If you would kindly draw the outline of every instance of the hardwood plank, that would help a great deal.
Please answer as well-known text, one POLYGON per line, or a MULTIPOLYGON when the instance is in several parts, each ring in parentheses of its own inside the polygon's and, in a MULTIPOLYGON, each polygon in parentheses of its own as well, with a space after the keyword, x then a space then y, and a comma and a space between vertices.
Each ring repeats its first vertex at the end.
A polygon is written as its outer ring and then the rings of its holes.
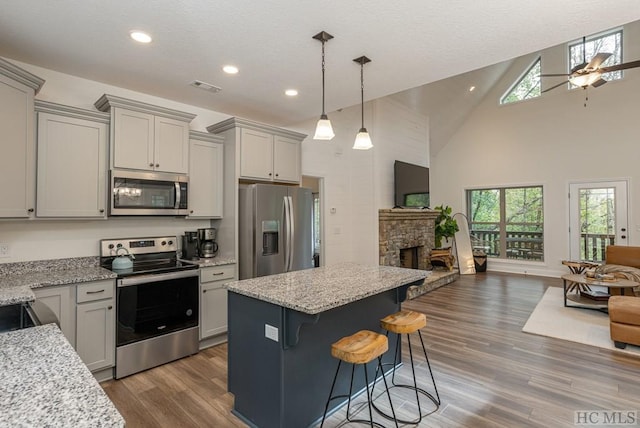
MULTIPOLYGON (((404 303, 403 308, 426 313, 428 323, 422 332, 443 404, 437 411, 423 419, 419 427, 574 427, 574 412, 580 410, 636 410, 640 401, 640 357, 565 341, 523 333, 521 329, 548 286, 561 287, 561 279, 487 272, 462 276, 456 282, 404 303)), ((125 419, 128 427, 214 426, 219 427, 240 427, 245 425, 231 413, 233 396, 227 392, 226 374, 227 345, 205 349, 196 355, 116 381, 105 382, 103 387, 125 419)), ((403 418, 410 417, 415 408, 410 391, 393 392, 394 404, 403 418)), ((341 426, 344 422, 344 408, 326 420, 325 427, 341 426)), ((416 365, 419 380, 430 380, 425 362, 416 365)), ((414 359, 422 361, 419 338, 412 339, 414 359)), ((377 403, 383 408, 388 405, 379 383, 376 388, 377 403)), ((411 366, 406 363, 397 375, 408 382, 411 366)), ((408 348, 403 346, 403 360, 408 362, 408 348)), ((358 397, 354 405, 363 406, 363 397, 358 397)), ((390 423, 377 417, 385 426, 390 423)))

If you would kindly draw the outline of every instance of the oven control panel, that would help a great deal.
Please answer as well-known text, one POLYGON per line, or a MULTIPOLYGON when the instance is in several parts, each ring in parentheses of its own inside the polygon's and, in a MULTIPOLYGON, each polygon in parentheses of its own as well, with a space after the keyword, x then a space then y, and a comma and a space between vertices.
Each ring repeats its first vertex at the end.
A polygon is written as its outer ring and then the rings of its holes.
POLYGON ((128 238, 100 240, 101 257, 106 257, 115 256, 118 250, 123 248, 127 251, 122 251, 118 252, 119 255, 128 253, 129 254, 147 254, 154 253, 171 252, 175 253, 178 249, 176 236, 166 236, 162 237, 128 238))

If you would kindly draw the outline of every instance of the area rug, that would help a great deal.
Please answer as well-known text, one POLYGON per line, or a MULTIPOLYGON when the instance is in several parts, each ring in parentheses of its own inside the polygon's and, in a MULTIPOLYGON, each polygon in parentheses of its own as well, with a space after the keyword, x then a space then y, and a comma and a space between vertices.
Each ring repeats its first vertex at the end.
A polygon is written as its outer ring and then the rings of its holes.
POLYGON ((610 338, 609 327, 609 319, 607 314, 594 310, 563 307, 563 288, 549 287, 523 327, 522 331, 528 333, 561 339, 565 340, 636 355, 640 358, 640 347, 629 345, 624 350, 616 348, 610 338))

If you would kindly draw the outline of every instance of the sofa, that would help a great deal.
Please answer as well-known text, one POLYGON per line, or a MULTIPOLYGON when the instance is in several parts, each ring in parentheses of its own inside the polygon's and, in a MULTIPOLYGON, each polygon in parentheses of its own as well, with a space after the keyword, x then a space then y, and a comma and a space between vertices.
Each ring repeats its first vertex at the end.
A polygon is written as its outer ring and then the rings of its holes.
MULTIPOLYGON (((635 287, 634 292, 635 296, 623 295, 610 297, 608 303, 608 310, 610 321, 610 336, 617 348, 624 349, 629 344, 640 346, 640 297, 635 297, 640 294, 640 287, 635 287)), ((634 281, 640 282, 640 247, 611 245, 606 248, 605 263, 595 270, 601 273, 612 273, 616 276, 634 281)))

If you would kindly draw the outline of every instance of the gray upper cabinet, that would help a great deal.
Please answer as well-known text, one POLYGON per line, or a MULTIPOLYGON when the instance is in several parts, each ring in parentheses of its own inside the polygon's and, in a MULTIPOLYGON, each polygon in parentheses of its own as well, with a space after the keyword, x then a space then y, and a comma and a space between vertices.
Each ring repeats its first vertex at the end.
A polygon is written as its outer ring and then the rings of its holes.
POLYGON ((292 183, 299 183, 301 179, 301 156, 300 143, 307 135, 240 118, 231 118, 222 122, 206 127, 208 131, 215 134, 222 134, 233 140, 231 145, 236 147, 237 163, 239 167, 237 178, 241 180, 292 183))
POLYGON ((195 131, 190 131, 189 198, 189 218, 221 218, 223 214, 223 158, 224 154, 223 137, 195 131))
POLYGON ((0 58, 0 196, 0 218, 28 218, 34 216, 35 206, 35 167, 34 106, 34 97, 44 83, 44 80, 0 58))
POLYGON ((105 94, 94 104, 99 111, 111 111, 111 168, 118 168, 188 174, 189 164, 189 123, 195 118, 194 114, 179 111, 152 105, 111 95, 105 94))
POLYGON ((37 100, 35 104, 38 119, 37 136, 37 217, 63 217, 106 218, 107 160, 109 114, 81 109, 37 100))

